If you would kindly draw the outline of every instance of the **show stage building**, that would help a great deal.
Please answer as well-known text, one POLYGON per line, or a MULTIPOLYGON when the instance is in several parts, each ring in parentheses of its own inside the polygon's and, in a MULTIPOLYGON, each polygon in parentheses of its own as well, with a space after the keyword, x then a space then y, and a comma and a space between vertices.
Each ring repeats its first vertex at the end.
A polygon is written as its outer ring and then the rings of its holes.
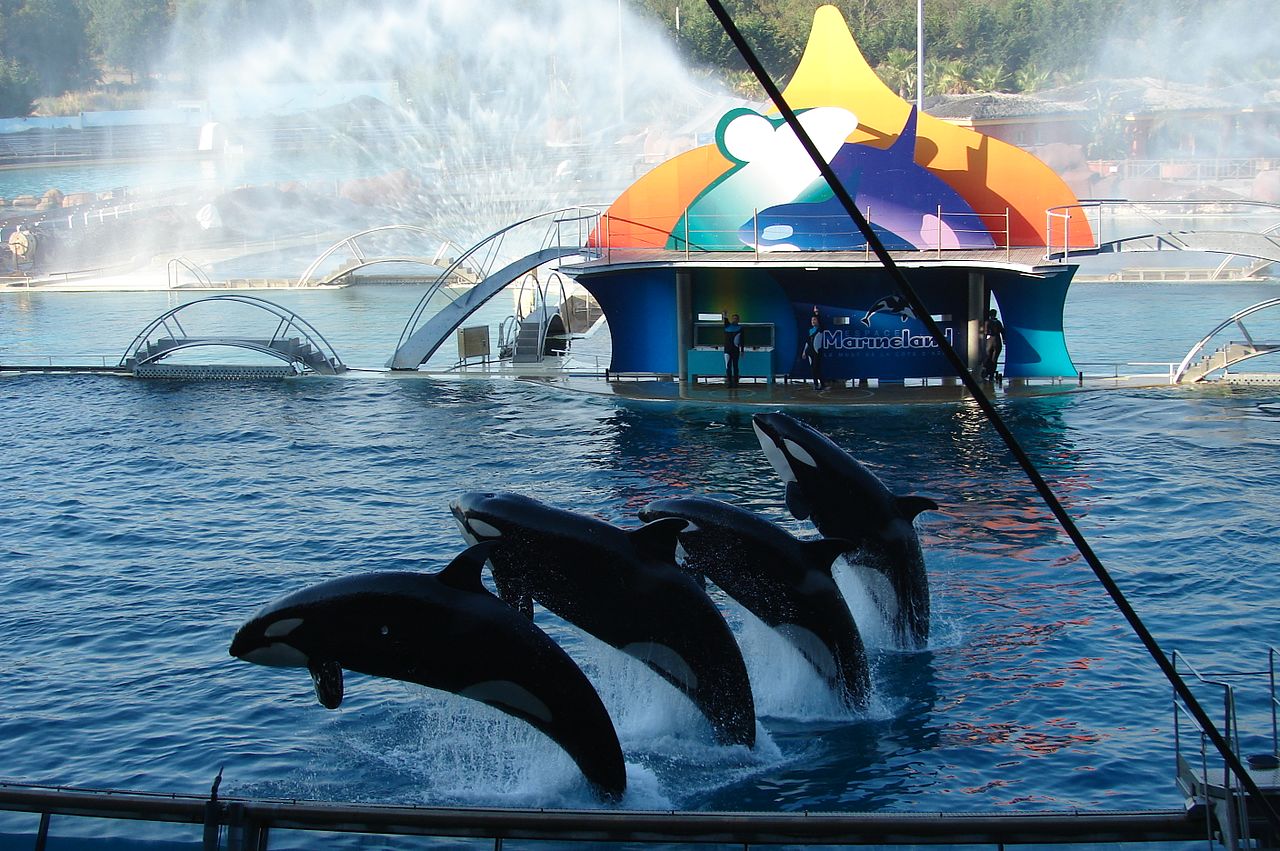
MULTIPOLYGON (((601 304, 612 334, 612 372, 674 374, 685 380, 723 373, 718 316, 737 313, 748 328, 742 375, 807 377, 808 367, 798 354, 816 305, 824 331, 824 378, 893 380, 951 375, 951 369, 922 322, 905 307, 896 288, 791 131, 777 115, 738 108, 720 118, 714 142, 662 163, 631 186, 608 208, 590 242, 600 258, 564 268, 601 304)), ((819 8, 807 48, 783 95, 961 356, 974 366, 980 361, 979 326, 989 307, 998 307, 1006 330, 1005 375, 1015 378, 1076 376, 1061 330, 1064 299, 1076 266, 1045 260, 1050 243, 1058 251, 1093 247, 1091 230, 1067 184, 1033 155, 1005 143, 918 113, 879 80, 863 57, 837 8, 819 8)))

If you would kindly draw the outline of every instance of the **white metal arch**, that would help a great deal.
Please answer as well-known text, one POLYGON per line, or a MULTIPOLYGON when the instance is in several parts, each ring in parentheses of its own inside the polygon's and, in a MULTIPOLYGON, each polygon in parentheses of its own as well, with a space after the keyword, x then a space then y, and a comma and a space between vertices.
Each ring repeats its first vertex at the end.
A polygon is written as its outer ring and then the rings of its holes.
POLYGON ((1280 351, 1280 343, 1256 341, 1245 327, 1242 320, 1255 313, 1280 306, 1280 298, 1274 298, 1250 306, 1238 312, 1222 322, 1191 348, 1176 369, 1173 378, 1173 383, 1191 383, 1203 380, 1213 372, 1256 357, 1280 351), (1210 342, 1220 333, 1234 323, 1246 339, 1242 342, 1229 342, 1208 355, 1203 354, 1210 342))
POLYGON ((339 240, 322 252, 300 275, 296 285, 302 287, 322 285, 331 283, 338 278, 351 272, 381 262, 407 262, 436 267, 446 258, 449 249, 458 247, 454 242, 429 229, 414 225, 392 224, 367 229, 350 235, 339 240), (421 257, 370 258, 360 243, 361 239, 372 235, 397 231, 407 232, 423 236, 438 244, 431 258, 421 257), (328 276, 320 281, 312 281, 313 277, 324 262, 337 252, 346 248, 358 262, 355 266, 345 268, 328 276))
POLYGON ((338 354, 317 329, 296 313, 264 299, 237 294, 213 296, 185 303, 169 310, 149 323, 132 341, 119 361, 119 367, 130 369, 164 359, 178 351, 199 347, 228 347, 260 352, 274 358, 298 364, 304 369, 322 374, 338 374, 347 369, 338 354), (230 303, 250 306, 275 318, 274 328, 264 336, 204 336, 189 333, 183 325, 180 314, 197 306, 212 303, 230 303))
POLYGON ((597 250, 589 244, 600 218, 600 209, 592 207, 574 206, 538 214, 504 227, 472 246, 438 277, 424 294, 407 321, 388 366, 397 370, 416 370, 467 317, 503 288, 542 264, 572 256, 589 254, 597 250), (434 296, 439 293, 454 271, 464 263, 479 271, 480 279, 477 284, 429 317, 426 311, 434 296), (537 234, 541 248, 524 254, 503 249, 506 241, 521 243, 520 231, 537 234), (519 259, 508 260, 514 252, 519 259))

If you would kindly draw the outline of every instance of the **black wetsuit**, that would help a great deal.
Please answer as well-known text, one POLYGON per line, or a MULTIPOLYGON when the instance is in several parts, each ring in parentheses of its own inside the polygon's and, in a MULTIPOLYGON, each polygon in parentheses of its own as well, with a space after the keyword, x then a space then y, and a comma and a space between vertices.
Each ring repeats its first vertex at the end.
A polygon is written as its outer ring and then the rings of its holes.
POLYGON ((985 329, 985 350, 982 368, 982 379, 987 380, 993 380, 997 374, 999 357, 1002 351, 1004 328, 1002 322, 998 319, 993 317, 986 320, 985 329))
POLYGON ((726 321, 724 327, 724 348, 726 385, 737 386, 740 378, 739 363, 741 353, 743 333, 741 324, 726 321))
POLYGON ((820 323, 808 329, 808 335, 805 341, 802 355, 809 364, 815 389, 821 389, 822 384, 823 330, 820 323))

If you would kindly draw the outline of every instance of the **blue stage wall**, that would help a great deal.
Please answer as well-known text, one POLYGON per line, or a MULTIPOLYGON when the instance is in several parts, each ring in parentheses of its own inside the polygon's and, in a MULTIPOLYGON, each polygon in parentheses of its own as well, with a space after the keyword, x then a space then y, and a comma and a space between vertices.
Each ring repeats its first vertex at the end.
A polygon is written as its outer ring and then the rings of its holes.
POLYGON ((1075 376, 1077 372, 1067 349, 1063 331, 1063 311, 1067 291, 1076 267, 1070 267, 1060 273, 1042 278, 1013 277, 993 281, 991 287, 993 296, 1005 328, 1005 343, 1003 372, 1006 377, 1050 377, 1075 376))

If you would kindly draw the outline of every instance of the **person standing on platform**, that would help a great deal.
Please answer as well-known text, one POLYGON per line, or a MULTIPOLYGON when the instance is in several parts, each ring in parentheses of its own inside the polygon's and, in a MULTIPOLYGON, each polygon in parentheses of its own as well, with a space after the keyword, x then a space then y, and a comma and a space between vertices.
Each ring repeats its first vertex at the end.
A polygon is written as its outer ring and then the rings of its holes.
POLYGON ((983 332, 984 338, 984 356, 981 373, 982 379, 986 381, 995 381, 998 375, 998 360, 1003 348, 1004 326, 997 316, 996 309, 990 309, 984 324, 983 332))
POLYGON ((811 316, 810 327, 802 349, 802 356, 809 364, 815 389, 821 390, 822 385, 823 330, 818 306, 815 305, 811 316))
POLYGON ((725 377, 727 386, 732 387, 738 386, 740 377, 739 363, 743 342, 743 331, 740 321, 739 315, 735 313, 730 316, 722 314, 724 321, 724 341, 725 377))

